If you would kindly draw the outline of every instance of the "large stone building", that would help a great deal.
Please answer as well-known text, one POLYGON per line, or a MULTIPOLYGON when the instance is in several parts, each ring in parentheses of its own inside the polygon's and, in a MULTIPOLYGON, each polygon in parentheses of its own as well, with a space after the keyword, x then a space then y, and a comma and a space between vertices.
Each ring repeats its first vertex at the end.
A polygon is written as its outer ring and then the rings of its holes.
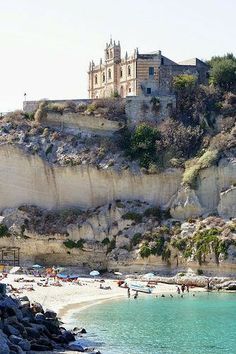
POLYGON ((109 97, 117 93, 122 97, 131 96, 152 96, 170 94, 172 89, 172 81, 174 76, 185 73, 197 76, 199 82, 206 82, 208 73, 208 66, 203 62, 196 58, 179 63, 173 61, 162 55, 161 51, 147 54, 140 54, 137 48, 130 57, 126 51, 125 58, 121 58, 121 49, 120 42, 116 43, 111 40, 106 44, 105 53, 105 58, 104 62, 100 58, 100 64, 96 66, 92 60, 89 66, 89 98, 93 99, 98 98, 109 97))

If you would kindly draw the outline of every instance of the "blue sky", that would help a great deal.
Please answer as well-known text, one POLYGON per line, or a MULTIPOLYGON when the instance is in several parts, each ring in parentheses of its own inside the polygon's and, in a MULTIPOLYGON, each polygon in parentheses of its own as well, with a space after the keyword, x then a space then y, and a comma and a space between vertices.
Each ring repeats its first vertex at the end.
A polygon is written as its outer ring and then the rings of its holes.
POLYGON ((92 58, 97 63, 102 56, 105 43, 112 34, 113 39, 120 40, 123 54, 127 49, 129 53, 137 46, 140 52, 148 52, 160 49, 168 57, 177 61, 194 57, 202 59, 207 59, 214 55, 219 55, 229 52, 236 54, 235 42, 236 34, 236 0, 230 0, 141 0, 92 0, 88 1, 76 0, 0 0, 0 43, 1 47, 0 64, 0 112, 12 110, 22 107, 23 96, 25 91, 29 100, 46 98, 50 99, 87 97, 87 75, 88 63, 92 58))

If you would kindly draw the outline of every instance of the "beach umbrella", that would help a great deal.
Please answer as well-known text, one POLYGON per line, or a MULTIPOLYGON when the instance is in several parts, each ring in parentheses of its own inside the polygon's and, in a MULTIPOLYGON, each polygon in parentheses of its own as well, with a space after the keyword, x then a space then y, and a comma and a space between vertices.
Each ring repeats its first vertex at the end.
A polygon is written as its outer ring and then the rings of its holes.
POLYGON ((90 272, 90 275, 94 277, 99 275, 101 273, 99 271, 95 270, 94 270, 90 272))
POLYGON ((42 266, 38 264, 35 264, 31 267, 37 269, 42 268, 42 266))

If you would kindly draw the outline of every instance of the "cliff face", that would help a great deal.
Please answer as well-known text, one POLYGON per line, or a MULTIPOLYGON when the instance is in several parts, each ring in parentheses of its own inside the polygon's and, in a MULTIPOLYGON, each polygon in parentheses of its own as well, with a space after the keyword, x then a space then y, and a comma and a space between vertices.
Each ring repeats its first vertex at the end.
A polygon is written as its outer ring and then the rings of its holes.
POLYGON ((201 171, 199 177, 196 191, 181 187, 182 169, 170 169, 158 174, 143 174, 139 172, 135 173, 128 170, 117 171, 111 167, 106 169, 99 169, 94 166, 82 165, 69 167, 65 166, 50 165, 36 155, 29 155, 13 145, 6 144, 0 147, 1 168, 0 173, 0 209, 18 206, 24 204, 35 205, 49 209, 76 206, 86 208, 99 206, 117 199, 126 200, 141 200, 166 208, 171 208, 171 214, 173 218, 182 219, 217 211, 224 217, 236 217, 235 200, 235 190, 233 186, 236 181, 236 159, 222 159, 217 167, 212 167, 201 171))

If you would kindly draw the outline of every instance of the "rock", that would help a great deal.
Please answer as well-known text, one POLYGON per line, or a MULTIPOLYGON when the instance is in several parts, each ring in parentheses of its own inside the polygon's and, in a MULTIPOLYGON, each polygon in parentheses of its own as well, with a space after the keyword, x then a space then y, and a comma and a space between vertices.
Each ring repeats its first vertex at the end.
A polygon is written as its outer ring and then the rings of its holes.
POLYGON ((0 331, 0 354, 10 354, 10 350, 8 344, 7 344, 8 342, 7 337, 2 331, 1 329, 0 331))
POLYGON ((180 220, 187 219, 190 217, 196 217, 202 215, 204 211, 202 207, 194 190, 191 189, 187 187, 182 187, 178 192, 176 197, 172 203, 171 205, 170 212, 171 216, 176 219, 180 220))
POLYGON ((37 330, 34 328, 29 327, 25 327, 27 334, 30 338, 37 338, 39 337, 39 333, 38 330, 37 330))
POLYGON ((48 346, 41 345, 36 343, 32 343, 34 344, 31 344, 31 351, 47 351, 49 350, 48 346))
POLYGON ((84 352, 85 350, 80 344, 76 343, 73 343, 69 345, 68 348, 69 350, 74 351, 84 352))
POLYGON ((18 345, 18 344, 22 339, 20 336, 10 335, 9 340, 14 344, 18 345))
POLYGON ((225 218, 236 217, 236 202, 235 204, 236 196, 236 186, 233 186, 225 191, 220 193, 220 200, 217 210, 218 208, 219 215, 225 218))
POLYGON ((71 332, 66 330, 66 332, 65 330, 62 334, 62 337, 66 343, 68 343, 74 341, 75 341, 75 337, 71 332))
POLYGON ((50 310, 47 309, 45 313, 44 312, 45 318, 55 319, 57 315, 54 311, 50 310))
POLYGON ((46 320, 44 319, 46 319, 44 314, 40 313, 36 313, 35 315, 35 319, 36 323, 44 323, 42 322, 46 320))
POLYGON ((3 332, 9 336, 12 335, 18 336, 20 335, 20 331, 11 325, 9 324, 7 325, 5 325, 3 330, 5 331, 3 332))
POLYGON ((22 339, 18 344, 19 348, 20 346, 22 350, 25 351, 29 351, 31 347, 30 342, 26 339, 22 339))

